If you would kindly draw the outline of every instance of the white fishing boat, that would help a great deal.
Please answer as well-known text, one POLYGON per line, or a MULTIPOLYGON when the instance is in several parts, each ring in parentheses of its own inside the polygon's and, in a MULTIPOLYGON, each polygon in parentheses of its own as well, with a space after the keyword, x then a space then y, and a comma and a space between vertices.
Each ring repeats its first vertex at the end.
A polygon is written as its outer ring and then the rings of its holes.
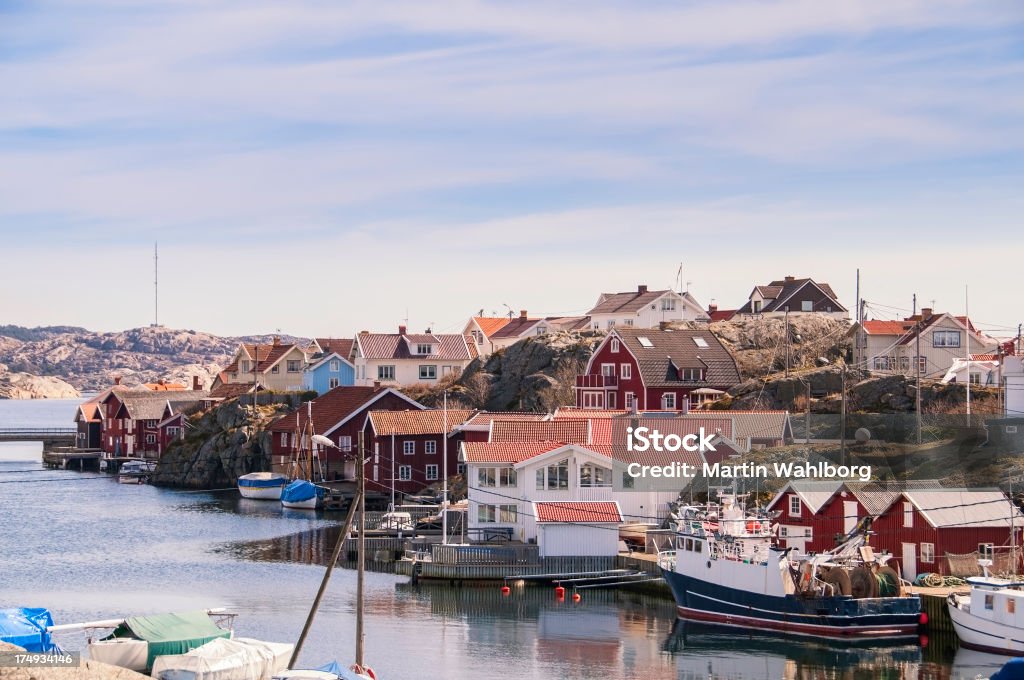
POLYGON ((951 593, 947 598, 947 604, 954 629, 963 647, 979 651, 1017 656, 1024 655, 1024 582, 993 577, 989 575, 987 568, 992 561, 982 560, 985 576, 966 578, 971 591, 967 594, 951 593))
POLYGON ((264 500, 280 500, 282 491, 289 483, 289 479, 285 474, 270 472, 254 472, 239 477, 237 483, 240 494, 244 498, 264 500))
POLYGON ((154 461, 140 460, 131 460, 122 464, 118 472, 117 481, 122 484, 143 484, 147 482, 149 477, 156 469, 156 464, 154 461))
POLYGON ((676 601, 679 617, 690 621, 754 630, 824 638, 893 638, 917 636, 922 622, 919 597, 906 596, 897 572, 885 565, 887 556, 875 554, 865 541, 869 522, 862 522, 837 549, 806 558, 790 558, 791 549, 779 549, 774 542, 775 528, 770 517, 748 514, 733 495, 722 495, 721 506, 684 508, 674 539, 675 550, 659 553, 659 565, 676 601))
POLYGON ((313 420, 312 401, 307 402, 306 422, 301 424, 299 412, 296 412, 296 429, 290 469, 291 481, 280 491, 280 500, 283 507, 295 509, 316 509, 322 507, 329 488, 310 480, 316 479, 323 483, 325 479, 320 453, 323 448, 336 446, 331 440, 315 433, 313 420))

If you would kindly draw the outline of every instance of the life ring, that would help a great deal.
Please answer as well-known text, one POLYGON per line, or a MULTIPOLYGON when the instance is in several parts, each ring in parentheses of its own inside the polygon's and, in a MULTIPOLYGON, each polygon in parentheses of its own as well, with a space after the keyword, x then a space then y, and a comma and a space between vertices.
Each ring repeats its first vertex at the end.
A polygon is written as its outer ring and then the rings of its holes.
POLYGON ((761 526, 759 521, 751 520, 746 523, 746 529, 748 533, 757 533, 761 531, 761 526))
POLYGON ((372 680, 376 680, 376 676, 374 672, 370 666, 362 667, 357 664, 353 664, 349 669, 358 675, 363 675, 368 677, 372 679, 372 680))

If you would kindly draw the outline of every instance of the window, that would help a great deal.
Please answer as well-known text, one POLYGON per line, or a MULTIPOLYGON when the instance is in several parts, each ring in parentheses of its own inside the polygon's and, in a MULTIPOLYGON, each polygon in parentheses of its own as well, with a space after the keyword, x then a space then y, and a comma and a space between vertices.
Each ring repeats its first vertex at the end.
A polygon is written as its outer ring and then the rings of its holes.
POLYGON ((920 549, 921 559, 922 563, 934 563, 934 544, 930 543, 920 543, 920 549))
POLYGON ((287 447, 288 445, 288 433, 284 432, 286 433, 281 433, 280 443, 282 447, 287 447))
POLYGON ((421 355, 428 355, 432 353, 432 345, 428 343, 421 343, 416 345, 416 354, 421 355))
POLYGON ((927 373, 928 369, 928 362, 927 357, 923 356, 918 356, 917 359, 918 369, 922 374, 927 373))
POLYGON ((615 365, 610 363, 601 365, 601 375, 605 377, 615 377, 615 365))
POLYGON ((616 338, 612 338, 610 345, 610 351, 614 353, 618 353, 620 349, 620 341, 616 338))
POLYGON ((631 379, 631 364, 623 363, 620 367, 620 374, 622 379, 626 380, 631 379))
POLYGON ((502 523, 517 523, 517 515, 518 509, 516 505, 512 504, 507 504, 499 506, 498 521, 502 523))
POLYGON ((607 327, 609 328, 613 328, 615 325, 615 321, 613 320, 608 320, 607 323, 607 327))
POLYGON ((1017 434, 1018 429, 1016 425, 1008 425, 1006 426, 1005 427, 1005 433, 1008 434, 1017 434))
POLYGON ((780 537, 783 538, 788 537, 789 533, 789 531, 788 527, 784 526, 780 526, 780 537))
POLYGON ((181 433, 181 428, 173 426, 169 426, 166 431, 169 438, 172 439, 179 437, 181 433))
POLYGON ((457 466, 457 474, 462 475, 466 474, 466 464, 464 463, 458 463, 457 466))
POLYGON ((665 393, 662 397, 662 410, 670 410, 675 408, 675 397, 676 397, 675 393, 665 393))
POLYGON ((478 507, 478 523, 494 523, 496 520, 496 506, 487 504, 480 504, 478 507))
POLYGON ((251 369, 251 362, 247 360, 245 360, 241 362, 241 371, 244 372, 249 372, 251 369))
POLYGON ((674 311, 676 308, 677 299, 673 298, 663 298, 660 302, 660 307, 661 311, 674 311))
POLYGON ((330 389, 334 389, 340 386, 340 379, 335 377, 330 377, 328 383, 330 389))
POLYGON ((157 421, 155 420, 146 420, 145 423, 145 427, 149 428, 153 428, 157 426, 157 421))
POLYGON ((599 409, 604 407, 604 403, 603 392, 583 392, 583 408, 588 409, 599 409))
POLYGON ((652 348, 653 344, 649 338, 645 336, 637 336, 637 340, 640 345, 645 348, 652 348))
POLYGON ((495 476, 496 469, 492 467, 478 468, 478 487, 483 488, 490 488, 496 486, 496 474, 495 476))
POLYGON ((271 369, 271 373, 274 374, 279 374, 280 370, 280 366, 278 365, 274 365, 271 369))
POLYGON ((437 453, 437 441, 426 441, 424 444, 424 448, 425 454, 429 454, 432 455, 437 453))
POLYGON ((478 523, 517 523, 517 518, 518 510, 517 506, 513 504, 496 505, 482 504, 478 506, 478 523))
POLYGON ((352 446, 352 437, 349 435, 344 435, 339 437, 339 449, 343 452, 351 452, 353 447, 352 446))
POLYGON ((377 376, 378 380, 395 380, 395 366, 391 365, 382 365, 378 367, 378 374, 377 376))
POLYGON ((899 371, 904 372, 909 371, 910 367, 910 357, 906 356, 899 356, 898 361, 899 371))
POLYGON ((762 308, 762 301, 758 300, 754 300, 753 303, 752 309, 754 313, 760 313, 762 308))
POLYGON ((697 347, 704 348, 710 347, 705 338, 698 336, 692 338, 694 343, 697 347))
POLYGON ((633 408, 636 398, 634 392, 625 392, 625 408, 629 409, 633 408))
POLYGON ((986 610, 993 610, 994 606, 994 595, 990 594, 986 594, 984 597, 984 606, 986 610))
POLYGON ((983 559, 992 559, 994 555, 994 549, 992 543, 982 543, 978 545, 978 549, 979 557, 983 559))
POLYGON ((544 335, 547 331, 547 327, 542 325, 535 328, 535 335, 540 336, 540 335, 544 335))
POLYGON ((877 356, 873 358, 873 370, 889 370, 890 366, 890 358, 887 356, 877 356))
POLYGON ((980 373, 976 372, 971 372, 969 378, 971 385, 981 385, 981 377, 980 373))
POLYGON ((791 494, 789 498, 789 515, 793 517, 797 517, 801 516, 802 508, 801 498, 795 494, 791 494))
POLYGON ((147 434, 146 437, 146 443, 149 444, 155 444, 156 442, 156 435, 152 434, 147 434))
POLYGON ((939 347, 960 348, 960 331, 950 330, 935 330, 932 335, 933 347, 939 347))
POLYGON ((436 379, 437 375, 436 369, 436 365, 419 365, 419 380, 431 380, 436 379))
POLYGON ((504 487, 517 487, 517 471, 513 468, 500 468, 498 478, 499 486, 504 487))
POLYGON ((1015 614, 1015 599, 1012 597, 1008 597, 1006 600, 1006 610, 1008 614, 1015 614))
POLYGON ((914 510, 912 502, 903 502, 903 528, 913 528, 913 516, 914 510))
POLYGON ((624 325, 628 327, 632 327, 634 322, 632 318, 627 318, 623 320, 624 325))
POLYGON ((287 360, 287 372, 292 373, 301 372, 301 360, 287 360))
POLYGON ((580 469, 580 487, 606 487, 611 486, 611 471, 612 470, 589 463, 584 465, 580 469))
POLYGON ((415 441, 407 440, 403 442, 403 455, 415 455, 415 441))
POLYGON ((336 360, 331 360, 329 364, 329 370, 332 372, 338 372, 340 369, 340 361, 336 360))
POLYGON ((412 466, 408 465, 399 466, 399 481, 411 481, 412 477, 412 466))
POLYGON ((813 312, 813 301, 809 300, 801 301, 801 312, 813 312))
POLYGON ((426 480, 430 481, 434 481, 438 479, 438 465, 434 464, 430 464, 426 466, 426 480))
POLYGON ((536 480, 537 490, 559 490, 568 488, 568 459, 563 459, 557 463, 537 470, 536 475, 536 480))
POLYGON ((680 369, 680 376, 681 380, 689 382, 699 382, 704 380, 704 370, 699 368, 686 368, 684 369, 680 369))

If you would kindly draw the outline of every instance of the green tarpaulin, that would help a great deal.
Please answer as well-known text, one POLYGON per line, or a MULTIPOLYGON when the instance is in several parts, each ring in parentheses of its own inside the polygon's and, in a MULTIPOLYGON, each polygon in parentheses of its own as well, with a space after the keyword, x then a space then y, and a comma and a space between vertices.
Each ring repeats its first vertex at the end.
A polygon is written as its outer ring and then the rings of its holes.
POLYGON ((230 631, 218 628, 205 611, 199 611, 142 616, 127 618, 123 624, 114 631, 113 637, 134 637, 148 642, 148 653, 147 666, 151 667, 155 656, 183 654, 214 639, 230 637, 230 631))

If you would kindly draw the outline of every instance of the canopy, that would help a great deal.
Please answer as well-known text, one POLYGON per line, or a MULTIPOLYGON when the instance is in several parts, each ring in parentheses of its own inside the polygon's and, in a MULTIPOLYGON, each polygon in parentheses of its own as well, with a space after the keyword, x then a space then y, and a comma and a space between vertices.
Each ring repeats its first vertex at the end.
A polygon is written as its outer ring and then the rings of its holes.
POLYGON ((50 612, 43 608, 10 608, 0 610, 0 641, 19 646, 30 652, 46 652, 53 651, 55 647, 46 629, 54 624, 50 612))
POLYGON ((309 481, 303 480, 295 480, 290 483, 282 490, 281 497, 281 501, 286 502, 299 502, 309 500, 317 496, 318 491, 318 487, 309 481))
POLYGON ((202 609, 198 611, 141 616, 128 618, 113 632, 113 637, 134 637, 147 641, 149 646, 147 665, 152 665, 155 656, 182 654, 216 639, 230 637, 230 631, 219 628, 202 609))

